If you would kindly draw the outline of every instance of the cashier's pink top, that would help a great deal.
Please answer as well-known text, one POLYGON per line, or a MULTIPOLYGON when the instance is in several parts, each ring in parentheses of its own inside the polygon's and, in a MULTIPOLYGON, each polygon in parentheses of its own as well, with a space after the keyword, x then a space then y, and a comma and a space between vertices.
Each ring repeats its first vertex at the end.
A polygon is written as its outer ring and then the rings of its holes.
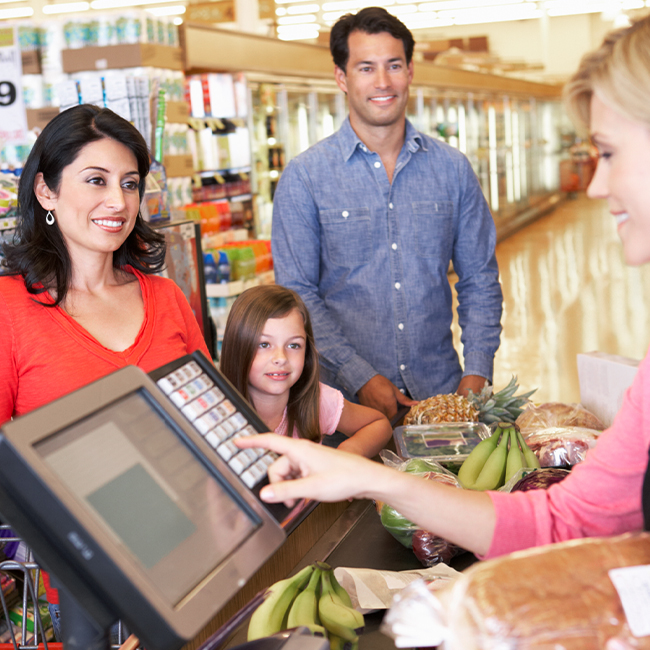
POLYGON ((506 494, 497 492, 489 492, 496 511, 496 527, 491 546, 485 557, 490 558, 524 548, 589 536, 609 536, 643 529, 642 488, 650 444, 650 350, 639 367, 633 383, 626 392, 622 406, 611 427, 601 434, 595 447, 588 452, 585 461, 575 466, 567 478, 545 490, 506 494))
MULTIPOLYGON (((344 404, 344 399, 343 395, 340 391, 320 382, 319 417, 319 422, 322 435, 330 435, 335 432, 339 422, 344 404)), ((285 408, 282 419, 280 423, 274 432, 281 435, 287 435, 287 409, 285 408)), ((294 426, 293 435, 294 438, 300 438, 299 433, 294 426)))

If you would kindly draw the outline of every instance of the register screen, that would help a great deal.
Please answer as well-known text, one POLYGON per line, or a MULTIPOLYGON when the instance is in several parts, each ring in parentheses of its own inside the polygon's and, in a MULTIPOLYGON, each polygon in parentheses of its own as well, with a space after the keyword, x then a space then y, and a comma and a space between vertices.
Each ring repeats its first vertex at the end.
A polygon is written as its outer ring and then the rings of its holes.
POLYGON ((157 591, 173 606, 229 556, 261 523, 254 514, 242 505, 220 484, 150 403, 146 393, 142 390, 125 397, 85 419, 37 444, 36 451, 113 538, 142 569, 157 591))

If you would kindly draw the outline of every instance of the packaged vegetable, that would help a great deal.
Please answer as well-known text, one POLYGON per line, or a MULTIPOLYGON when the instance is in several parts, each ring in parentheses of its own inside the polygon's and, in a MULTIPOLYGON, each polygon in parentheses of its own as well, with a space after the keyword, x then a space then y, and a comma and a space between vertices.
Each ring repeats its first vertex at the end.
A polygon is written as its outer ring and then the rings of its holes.
POLYGON ((584 460, 589 449, 595 446, 600 431, 581 427, 563 426, 555 426, 537 430, 528 436, 524 435, 526 443, 538 458, 542 467, 564 467, 576 465, 584 460))
MULTIPOLYGON (((429 567, 441 562, 446 562, 463 550, 441 538, 421 529, 416 525, 387 504, 378 502, 376 505, 382 524, 390 534, 407 548, 412 548, 423 566, 429 567)), ((457 477, 436 462, 428 459, 418 458, 403 460, 389 450, 381 450, 380 456, 386 465, 400 471, 411 473, 420 477, 424 480, 434 480, 462 489, 457 477)))

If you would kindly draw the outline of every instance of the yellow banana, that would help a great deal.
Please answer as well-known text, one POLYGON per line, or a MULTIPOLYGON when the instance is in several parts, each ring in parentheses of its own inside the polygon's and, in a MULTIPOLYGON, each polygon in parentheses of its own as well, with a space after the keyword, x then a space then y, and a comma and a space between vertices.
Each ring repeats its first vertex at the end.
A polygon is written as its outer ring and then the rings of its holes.
POLYGON ((506 484, 524 465, 524 457, 522 452, 520 449, 518 439, 515 428, 511 427, 504 435, 508 434, 510 439, 510 448, 507 455, 505 478, 506 484))
POLYGON ((518 429, 516 429, 516 433, 521 446, 524 459, 524 466, 527 468, 540 468, 541 466, 538 458, 534 452, 529 448, 522 435, 518 429))
POLYGON ((459 482, 466 488, 472 488, 489 457, 496 448, 502 431, 498 426, 492 436, 478 443, 470 453, 461 466, 458 473, 459 482))
POLYGON ((308 581, 315 567, 310 565, 293 576, 275 583, 269 587, 267 597, 253 613, 250 620, 248 630, 248 637, 249 641, 272 635, 286 628, 285 623, 288 612, 297 593, 308 581))
POLYGON ((340 584, 336 578, 333 571, 330 575, 330 580, 333 588, 335 592, 338 596, 344 605, 348 607, 352 607, 351 599, 348 593, 344 587, 340 585, 340 584))
POLYGON ((321 594, 318 605, 318 612, 321 623, 331 634, 352 642, 356 640, 358 631, 364 627, 363 615, 344 604, 334 590, 330 577, 332 571, 322 571, 321 580, 321 594))
MULTIPOLYGON (((496 489, 504 484, 507 457, 509 436, 504 433, 499 444, 486 461, 475 482, 471 487, 477 490, 492 490, 496 489)), ((503 422, 499 425, 503 428, 503 422)))
POLYGON ((308 585, 301 591, 297 594, 289 611, 287 621, 287 629, 303 626, 308 627, 313 634, 317 635, 326 636, 326 632, 325 628, 321 626, 318 617, 318 594, 317 592, 320 581, 321 569, 315 568, 310 577, 308 585))

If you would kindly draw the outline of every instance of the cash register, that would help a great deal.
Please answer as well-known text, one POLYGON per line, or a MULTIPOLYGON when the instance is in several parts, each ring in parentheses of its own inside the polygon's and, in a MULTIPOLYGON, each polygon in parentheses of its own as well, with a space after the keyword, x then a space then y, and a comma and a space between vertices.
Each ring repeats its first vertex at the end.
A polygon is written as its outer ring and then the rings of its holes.
MULTIPOLYGON (((11 524, 32 549, 37 560, 60 584, 64 648, 108 648, 106 630, 118 619, 123 621, 148 650, 175 650, 194 638, 264 562, 281 546, 286 537, 284 514, 271 513, 256 495, 270 461, 262 450, 246 462, 256 470, 245 475, 244 460, 231 464, 239 451, 232 444, 233 435, 255 435, 266 428, 245 401, 210 362, 197 353, 150 376, 135 366, 126 367, 5 425, 0 429, 0 516, 11 524), (73 603, 89 626, 89 639, 66 622, 65 602, 73 603), (203 394, 204 400, 189 414, 185 407, 203 394), (218 449, 229 431, 229 453, 218 449), (239 415, 230 427, 221 426, 235 415, 239 415), (99 630, 100 641, 90 640, 94 630, 99 630), (205 417, 221 404, 221 412, 205 417)), ((326 648, 314 638, 305 636, 299 648, 326 648)))

